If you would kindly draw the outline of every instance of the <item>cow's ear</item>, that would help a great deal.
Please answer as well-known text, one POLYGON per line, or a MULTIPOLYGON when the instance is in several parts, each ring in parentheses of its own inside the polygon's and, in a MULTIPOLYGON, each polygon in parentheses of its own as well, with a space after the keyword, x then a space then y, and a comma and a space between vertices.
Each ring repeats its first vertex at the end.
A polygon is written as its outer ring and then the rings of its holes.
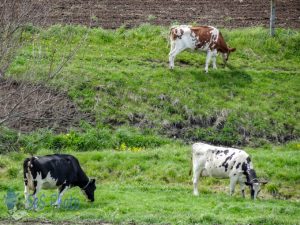
POLYGON ((91 179, 91 183, 94 184, 95 184, 95 179, 91 179))
POLYGON ((229 51, 232 52, 236 51, 236 48, 230 48, 229 51))

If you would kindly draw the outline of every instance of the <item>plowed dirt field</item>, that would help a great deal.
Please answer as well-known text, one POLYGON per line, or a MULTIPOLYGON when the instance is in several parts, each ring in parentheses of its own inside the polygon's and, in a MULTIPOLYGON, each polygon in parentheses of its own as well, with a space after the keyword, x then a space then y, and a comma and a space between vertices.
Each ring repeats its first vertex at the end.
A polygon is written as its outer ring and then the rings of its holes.
MULTIPOLYGON (((47 24, 62 23, 83 24, 87 25, 98 26, 105 28, 117 28, 123 25, 127 27, 132 27, 147 22, 160 25, 169 25, 175 22, 183 24, 193 23, 210 25, 233 28, 238 27, 244 27, 260 25, 269 26, 270 6, 270 0, 169 0, 53 0, 55 1, 40 0, 41 4, 46 5, 53 10, 46 17, 47 24)), ((276 26, 281 27, 300 28, 300 0, 276 0, 276 17, 277 15, 276 26)))

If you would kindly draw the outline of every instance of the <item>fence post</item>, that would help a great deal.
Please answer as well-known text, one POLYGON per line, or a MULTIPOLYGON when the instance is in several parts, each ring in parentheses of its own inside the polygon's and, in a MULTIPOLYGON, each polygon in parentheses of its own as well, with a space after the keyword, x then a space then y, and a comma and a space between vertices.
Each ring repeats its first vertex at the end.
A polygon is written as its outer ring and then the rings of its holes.
POLYGON ((275 0, 271 0, 271 8, 270 23, 270 35, 273 37, 275 34, 275 16, 276 18, 275 13, 275 0))

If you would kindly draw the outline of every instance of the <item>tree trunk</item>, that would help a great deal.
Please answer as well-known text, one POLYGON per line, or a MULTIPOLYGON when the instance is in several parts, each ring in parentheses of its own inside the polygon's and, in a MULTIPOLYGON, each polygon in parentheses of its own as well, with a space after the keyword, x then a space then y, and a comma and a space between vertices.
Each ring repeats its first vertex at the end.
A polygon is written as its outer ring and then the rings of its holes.
POLYGON ((270 35, 273 36, 275 35, 275 0, 271 0, 271 8, 270 23, 270 35))

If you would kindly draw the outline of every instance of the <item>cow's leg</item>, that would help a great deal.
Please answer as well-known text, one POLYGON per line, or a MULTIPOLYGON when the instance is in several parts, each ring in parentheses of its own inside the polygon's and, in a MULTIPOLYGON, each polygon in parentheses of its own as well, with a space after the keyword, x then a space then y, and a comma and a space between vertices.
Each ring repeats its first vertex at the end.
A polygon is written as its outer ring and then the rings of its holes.
POLYGON ((185 49, 184 47, 179 45, 179 44, 174 42, 174 43, 171 44, 171 49, 169 55, 169 68, 172 69, 174 68, 174 63, 176 55, 183 51, 185 49))
POLYGON ((24 160, 23 165, 23 172, 24 188, 25 205, 25 209, 28 209, 29 207, 29 198, 30 194, 29 191, 29 179, 28 181, 29 177, 28 166, 30 159, 28 158, 24 160))
POLYGON ((24 184, 24 189, 25 203, 25 209, 28 209, 29 207, 29 196, 30 196, 28 183, 25 181, 24 184))
POLYGON ((232 196, 233 195, 235 190, 235 186, 237 182, 238 179, 237 176, 231 176, 230 179, 230 195, 232 196))
POLYGON ((242 197, 245 198, 245 181, 244 183, 243 179, 239 179, 240 188, 242 197))
POLYGON ((193 181, 192 179, 193 185, 193 193, 196 197, 197 196, 199 195, 198 188, 198 183, 201 170, 200 165, 198 162, 193 162, 193 181))
POLYGON ((36 210, 38 205, 38 199, 37 195, 41 189, 41 187, 42 183, 37 181, 38 180, 34 180, 33 183, 34 187, 33 198, 34 196, 33 206, 34 210, 36 210))
POLYGON ((58 199, 57 200, 54 204, 55 206, 60 207, 61 201, 63 195, 69 188, 69 186, 65 184, 63 184, 59 189, 58 199))
POLYGON ((214 51, 213 49, 212 55, 213 69, 217 69, 216 62, 217 52, 216 48, 214 51))
POLYGON ((174 54, 175 46, 176 46, 174 41, 171 41, 171 48, 169 54, 169 68, 172 69, 174 68, 174 61, 175 57, 174 54))
POLYGON ((24 172, 24 189, 25 205, 25 209, 28 209, 29 207, 29 195, 30 197, 29 189, 30 191, 28 183, 29 182, 28 179, 28 175, 29 177, 28 173, 26 173, 25 169, 24 172))
POLYGON ((213 54, 211 50, 209 49, 207 52, 206 61, 205 68, 205 72, 208 73, 208 69, 212 55, 213 54))

